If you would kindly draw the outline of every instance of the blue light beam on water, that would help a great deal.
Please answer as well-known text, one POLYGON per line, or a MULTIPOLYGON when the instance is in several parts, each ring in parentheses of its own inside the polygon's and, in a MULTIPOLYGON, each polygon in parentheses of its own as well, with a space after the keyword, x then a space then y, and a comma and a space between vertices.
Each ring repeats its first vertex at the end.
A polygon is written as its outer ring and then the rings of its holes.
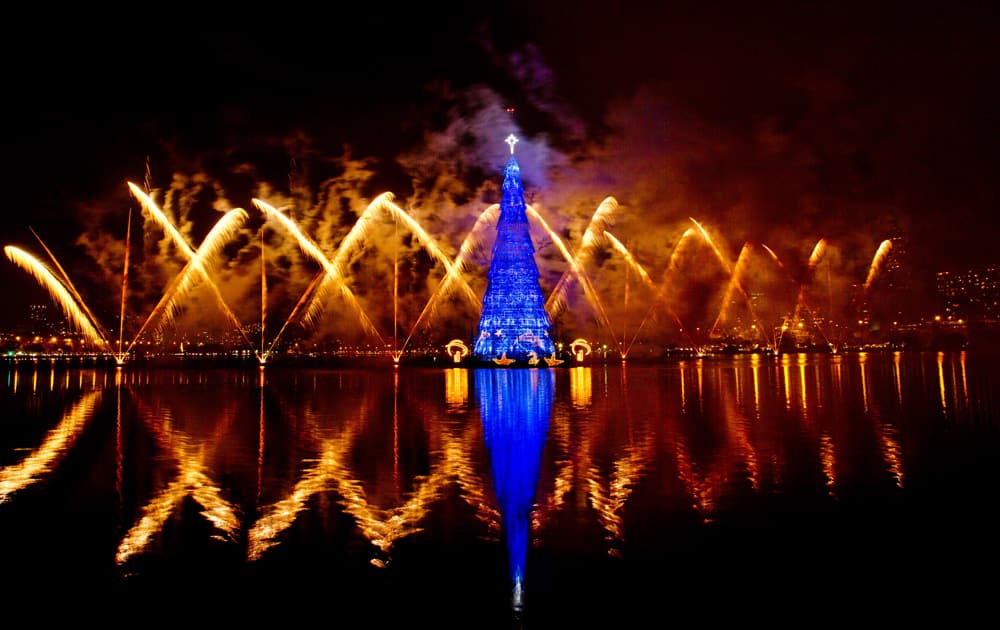
POLYGON ((555 387, 555 376, 552 371, 516 369, 510 370, 481 369, 474 372, 474 381, 479 401, 486 445, 489 453, 496 497, 501 511, 504 537, 507 546, 515 609, 521 609, 527 551, 529 546, 531 515, 538 483, 543 449, 548 430, 555 387))

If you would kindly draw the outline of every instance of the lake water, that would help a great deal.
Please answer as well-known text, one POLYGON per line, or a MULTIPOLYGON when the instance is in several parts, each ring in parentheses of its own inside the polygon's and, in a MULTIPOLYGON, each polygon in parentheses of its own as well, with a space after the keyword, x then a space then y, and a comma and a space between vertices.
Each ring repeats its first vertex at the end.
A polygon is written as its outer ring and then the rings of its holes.
POLYGON ((264 624, 317 621, 337 627, 633 627, 731 623, 812 626, 834 619, 889 623, 937 618, 959 625, 992 613, 998 554, 996 517, 1000 364, 995 356, 959 352, 724 357, 641 365, 502 370, 449 368, 321 369, 272 366, 264 370, 195 367, 107 369, 44 363, 0 367, 0 560, 9 607, 33 594, 57 611, 68 596, 81 598, 96 619, 237 621, 264 624))

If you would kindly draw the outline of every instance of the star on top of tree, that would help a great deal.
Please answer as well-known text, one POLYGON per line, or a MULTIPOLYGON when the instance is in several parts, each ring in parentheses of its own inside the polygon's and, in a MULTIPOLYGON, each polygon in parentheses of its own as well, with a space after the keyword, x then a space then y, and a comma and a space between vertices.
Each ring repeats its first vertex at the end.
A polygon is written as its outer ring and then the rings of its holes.
POLYGON ((512 133, 504 141, 509 145, 511 156, 514 152, 514 145, 519 141, 517 137, 512 133))

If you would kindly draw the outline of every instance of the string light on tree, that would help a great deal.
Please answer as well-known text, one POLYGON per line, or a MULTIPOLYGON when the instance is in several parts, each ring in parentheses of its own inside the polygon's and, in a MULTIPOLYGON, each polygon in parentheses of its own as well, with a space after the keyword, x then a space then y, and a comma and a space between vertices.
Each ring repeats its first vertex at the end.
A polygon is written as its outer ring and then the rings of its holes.
POLYGON ((507 365, 515 361, 527 362, 532 358, 544 358, 548 365, 555 362, 554 342, 549 335, 551 324, 544 307, 544 299, 539 282, 539 273, 534 257, 534 250, 529 231, 519 165, 513 156, 514 146, 519 140, 511 133, 505 140, 511 151, 511 156, 505 167, 499 218, 497 224, 497 236, 493 250, 477 337, 474 341, 473 354, 477 359, 507 365))

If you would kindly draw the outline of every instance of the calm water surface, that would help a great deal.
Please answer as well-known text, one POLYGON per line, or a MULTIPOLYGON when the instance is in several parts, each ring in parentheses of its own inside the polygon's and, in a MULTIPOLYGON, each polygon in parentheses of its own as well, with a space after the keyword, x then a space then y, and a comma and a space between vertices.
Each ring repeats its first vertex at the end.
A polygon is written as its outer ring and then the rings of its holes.
POLYGON ((7 366, 0 371, 0 561, 11 606, 23 590, 57 606, 70 595, 83 595, 95 616, 134 620, 166 615, 197 619, 315 621, 343 627, 641 627, 650 614, 655 626, 760 622, 813 626, 838 617, 887 623, 936 618, 969 623, 994 607, 998 550, 995 516, 1000 368, 997 357, 964 352, 720 358, 648 365, 529 370, 393 369, 148 369, 133 365, 122 371, 46 364, 7 366))

